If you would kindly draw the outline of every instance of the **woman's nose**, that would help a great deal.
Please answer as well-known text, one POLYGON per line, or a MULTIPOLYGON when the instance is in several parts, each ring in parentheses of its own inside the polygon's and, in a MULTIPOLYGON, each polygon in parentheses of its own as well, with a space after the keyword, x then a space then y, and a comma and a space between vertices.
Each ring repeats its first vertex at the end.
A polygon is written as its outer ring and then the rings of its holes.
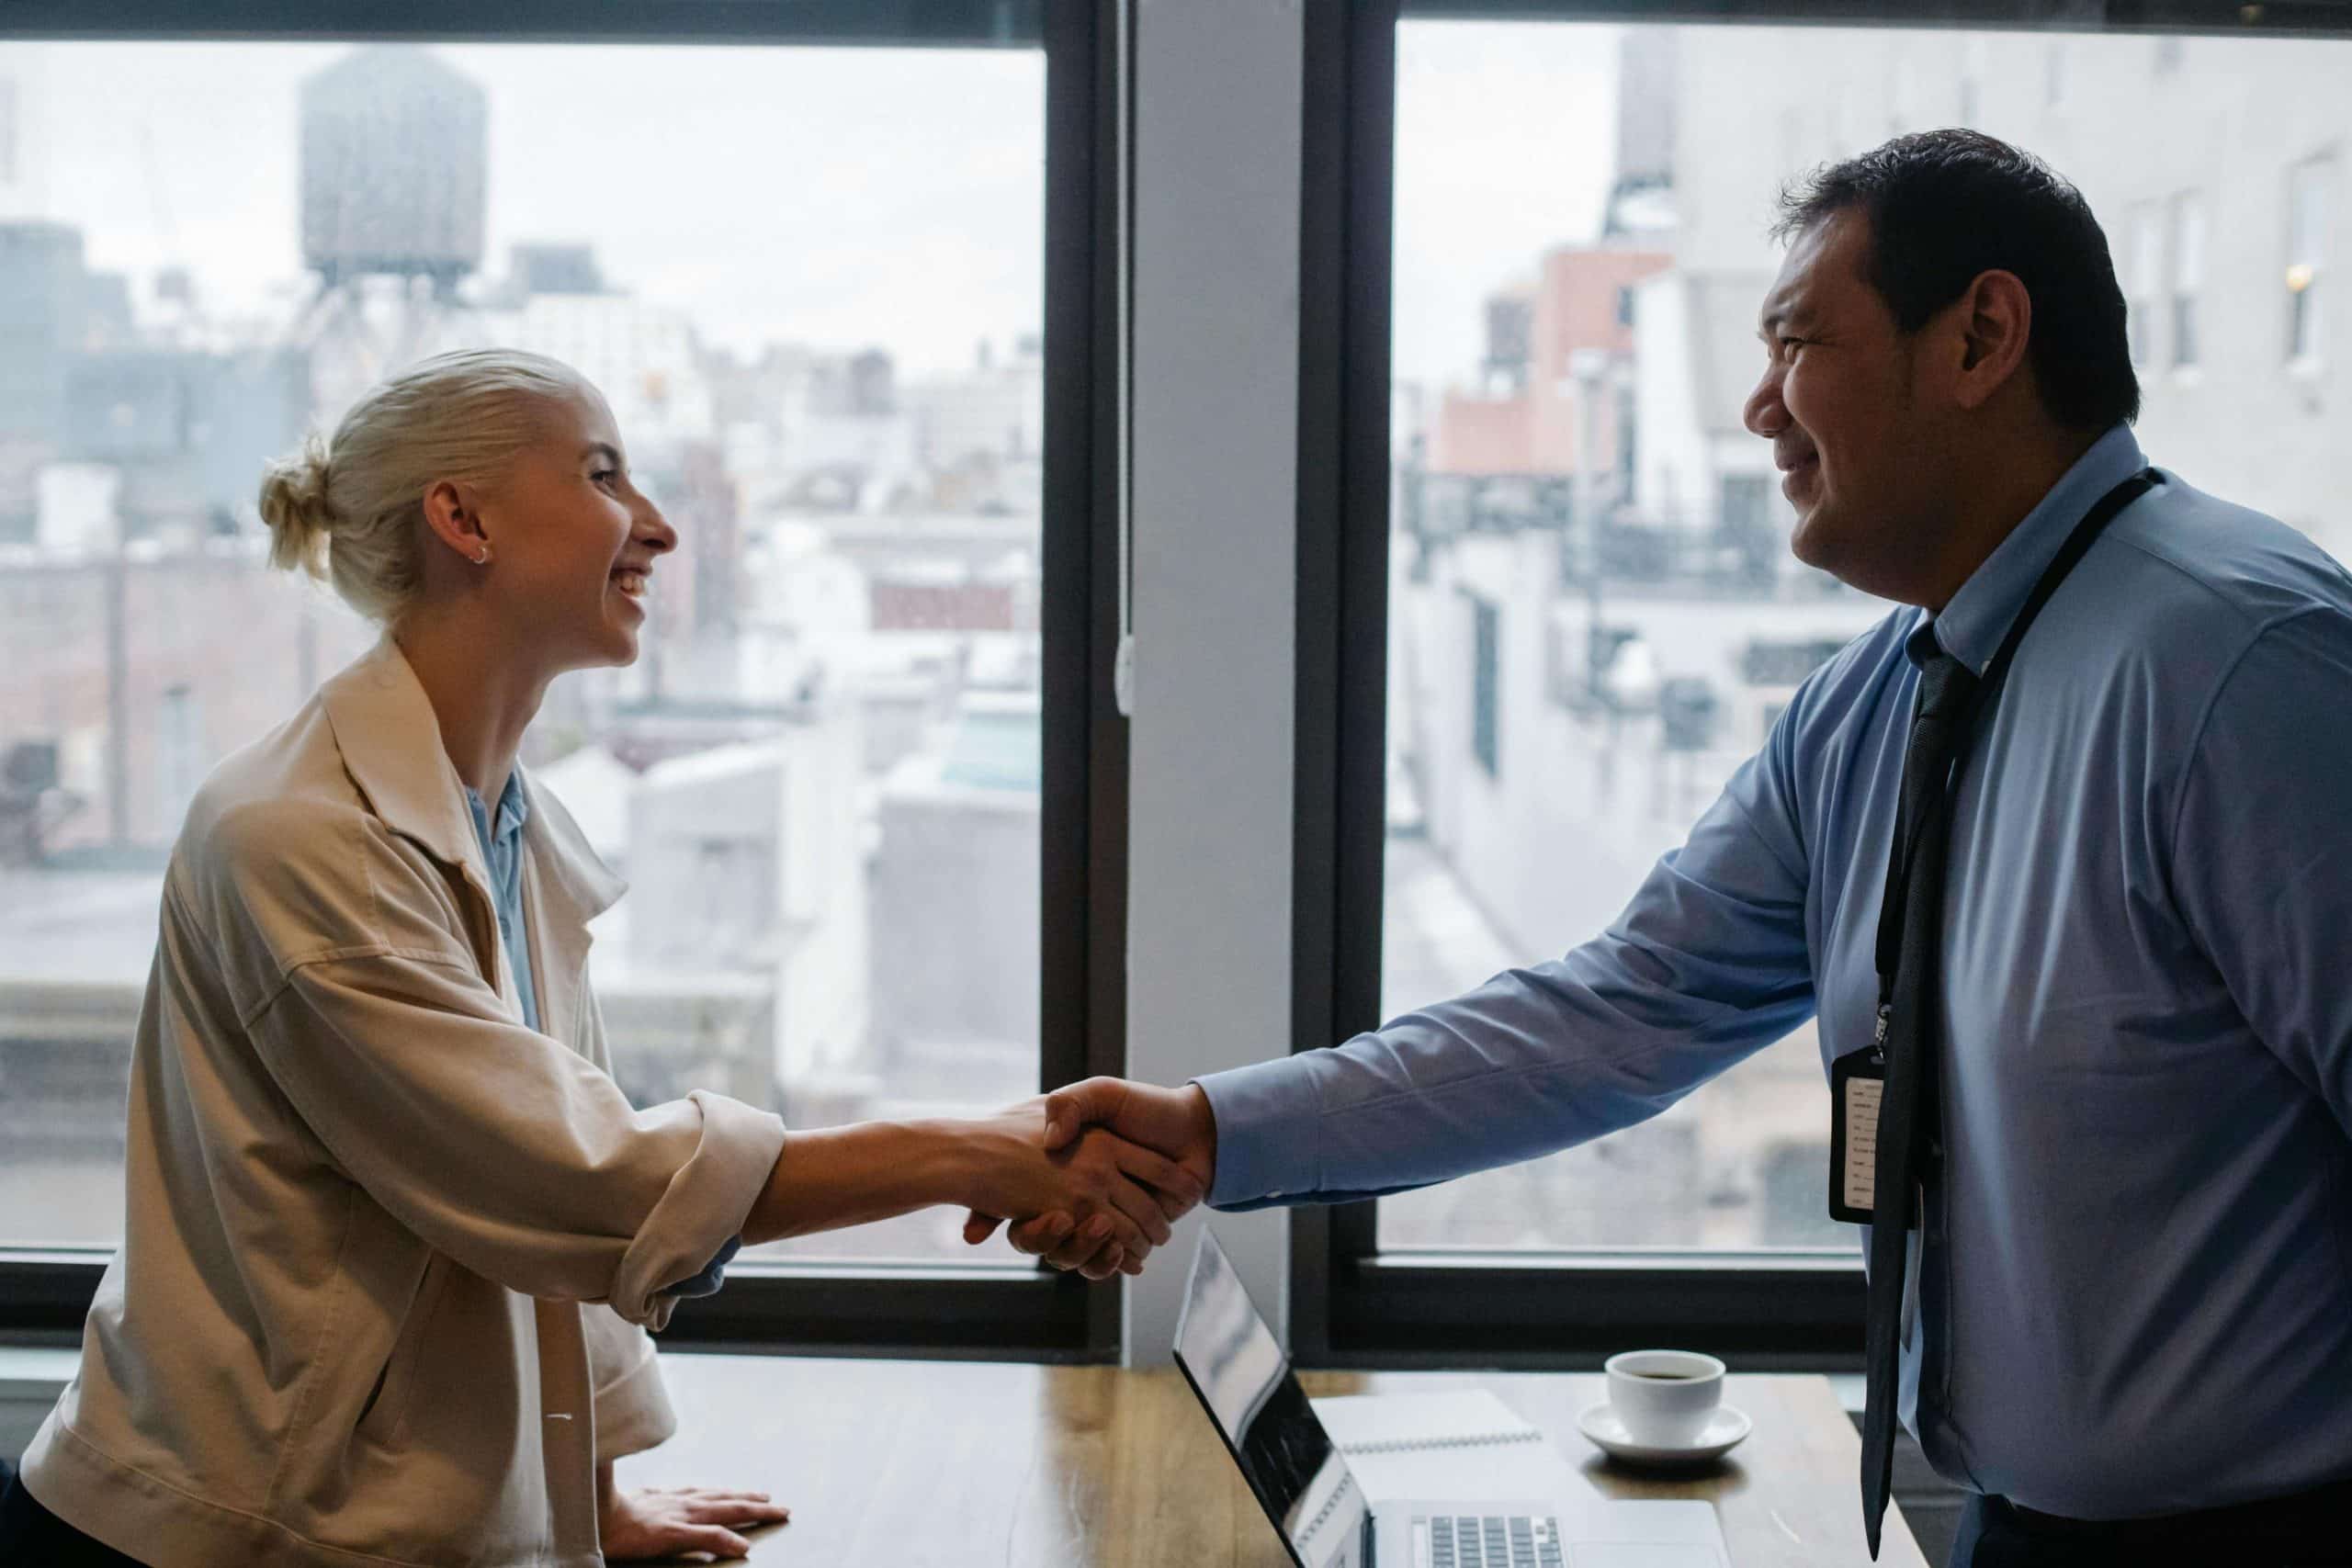
POLYGON ((677 532, 659 508, 648 500, 644 503, 639 525, 639 536, 645 545, 656 553, 666 553, 673 549, 679 541, 677 532))

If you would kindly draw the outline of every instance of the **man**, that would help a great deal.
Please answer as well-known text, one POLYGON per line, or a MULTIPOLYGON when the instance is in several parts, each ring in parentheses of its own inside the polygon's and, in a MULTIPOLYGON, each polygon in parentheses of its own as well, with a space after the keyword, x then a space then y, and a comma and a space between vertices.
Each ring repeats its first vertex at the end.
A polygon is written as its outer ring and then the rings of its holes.
MULTIPOLYGON (((1191 1166, 1218 1208, 1363 1198, 1544 1154, 1643 1120, 1813 1015, 1838 1077, 1883 1057, 1885 1135, 1872 1176, 1914 1224, 1871 1235, 1872 1398, 1865 1447, 1866 1517, 1873 1543, 1895 1410, 1939 1472, 1971 1491, 1956 1564, 2352 1561, 2352 997, 2335 946, 2352 923, 2352 579, 2300 534, 2143 467, 2122 301, 2102 232, 2077 191, 2035 160, 1989 137, 1956 130, 1906 137, 1818 174, 1784 197, 1785 263, 1760 313, 1768 363, 1745 412, 1784 471, 1799 558, 1903 606, 1811 676, 1765 743, 1608 931, 1558 960, 1518 969, 1341 1045, 1210 1076, 1177 1090, 1096 1078, 1055 1096, 1048 1141, 1100 1121, 1191 1166), (1911 852, 1888 874, 1899 820, 1911 852)), ((1015 1243, 1093 1273, 1116 1258, 1031 1223, 1015 1243)))

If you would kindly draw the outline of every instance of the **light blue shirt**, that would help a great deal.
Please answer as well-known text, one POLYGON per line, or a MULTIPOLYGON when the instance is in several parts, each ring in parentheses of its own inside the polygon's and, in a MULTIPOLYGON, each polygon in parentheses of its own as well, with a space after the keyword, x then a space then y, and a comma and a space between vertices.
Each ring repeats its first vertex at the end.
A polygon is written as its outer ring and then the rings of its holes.
MULTIPOLYGON (((2027 636, 1956 797, 1944 938, 1944 1189, 1920 1245, 1918 1328, 1904 1349, 1904 1412, 1937 1470, 1957 1483, 2060 1515, 2104 1519, 2223 1506, 2352 1476, 2352 578, 2299 533, 2165 477, 2095 542, 2027 636)), ((1679 849, 1663 857, 1611 928, 1558 960, 1514 970, 1344 1044, 1202 1078, 1220 1130, 1214 1205, 1359 1199, 1532 1157, 1640 1122, 1816 1014, 1824 1061, 1870 1045, 1878 983, 1872 951, 1917 673, 1904 647, 1926 614, 1901 608, 1816 671, 1679 849)), ((1934 627, 1939 644, 1980 673, 2045 567, 2091 503, 2144 463, 2132 434, 2120 425, 2096 443, 1953 597, 1934 627)))
MULTIPOLYGON (((466 800, 487 865, 501 940, 513 973, 526 1026, 537 1032, 541 1026, 524 909, 522 865, 524 827, 530 814, 519 765, 513 770, 501 796, 495 827, 481 794, 469 786, 465 787, 466 800)), ((724 1282, 724 1267, 740 1251, 741 1238, 730 1238, 698 1274, 668 1288, 666 1293, 693 1298, 715 1293, 724 1282)))
POLYGON ((500 799, 495 828, 481 794, 469 785, 465 789, 466 801, 485 858, 501 938, 516 986, 526 1023, 535 1031, 541 1029, 523 906, 522 866, 522 832, 529 814, 519 766, 512 770, 500 799))

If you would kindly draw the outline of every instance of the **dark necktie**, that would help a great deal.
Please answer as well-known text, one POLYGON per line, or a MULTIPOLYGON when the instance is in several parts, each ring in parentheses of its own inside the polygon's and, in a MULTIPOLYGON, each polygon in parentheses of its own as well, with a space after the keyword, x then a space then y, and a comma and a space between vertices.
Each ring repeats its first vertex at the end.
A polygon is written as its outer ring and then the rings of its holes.
POLYGON ((1866 1410, 1862 1433, 1861 1482, 1868 1549, 1875 1561, 1889 1490, 1899 1390, 1898 1368, 1907 1233, 1917 1204, 1922 1147, 1934 1137, 1938 980, 1949 814, 1940 808, 1976 679, 1960 660, 1938 650, 1920 666, 1917 703, 1906 748, 1894 852, 1910 844, 1909 875, 1889 892, 1903 898, 1904 917, 1885 1043, 1885 1076, 1879 1120, 1866 1319, 1866 1410))

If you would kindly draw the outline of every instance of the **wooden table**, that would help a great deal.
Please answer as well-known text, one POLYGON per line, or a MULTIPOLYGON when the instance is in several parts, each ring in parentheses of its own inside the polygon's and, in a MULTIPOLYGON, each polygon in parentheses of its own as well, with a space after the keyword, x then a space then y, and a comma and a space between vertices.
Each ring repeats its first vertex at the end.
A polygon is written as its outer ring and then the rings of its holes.
MULTIPOLYGON (((662 1357, 681 1430, 668 1445, 619 1464, 621 1485, 714 1484, 768 1491, 794 1510, 791 1524, 755 1533, 754 1564, 875 1564, 881 1568, 1287 1568, 1289 1559, 1177 1372, 1108 1368, 672 1354, 662 1357)), ((1585 1483, 1610 1497, 1701 1497, 1716 1503, 1736 1568, 1827 1568, 1867 1563, 1857 1491, 1859 1439, 1824 1378, 1733 1374, 1725 1398, 1754 1417, 1755 1432, 1717 1469, 1675 1480, 1612 1466, 1574 1427, 1576 1413, 1604 1397, 1598 1374, 1306 1373, 1302 1380, 1315 1395, 1482 1384, 1544 1430, 1585 1483)), ((1890 1506, 1881 1564, 1925 1568, 1900 1514, 1890 1506)))

